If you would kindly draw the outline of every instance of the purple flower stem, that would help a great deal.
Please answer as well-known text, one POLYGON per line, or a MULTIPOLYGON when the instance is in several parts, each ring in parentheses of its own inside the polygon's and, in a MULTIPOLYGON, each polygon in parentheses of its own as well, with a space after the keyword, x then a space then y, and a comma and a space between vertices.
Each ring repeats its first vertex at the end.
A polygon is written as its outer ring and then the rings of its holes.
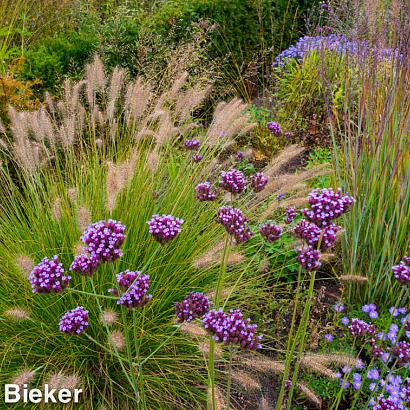
MULTIPOLYGON (((211 398, 208 394, 208 409, 216 410, 215 385, 215 342, 214 338, 210 335, 210 346, 208 364, 208 386, 211 390, 211 398)), ((230 239, 229 234, 226 234, 226 238, 225 240, 222 259, 221 268, 218 278, 214 301, 214 305, 217 310, 220 306, 220 298, 222 291, 226 274, 227 263, 229 255, 230 239)))
POLYGON ((111 299, 117 300, 119 298, 112 296, 104 295, 93 293, 87 292, 72 288, 67 288, 67 290, 72 291, 70 292, 81 294, 98 298, 111 299))
MULTIPOLYGON (((140 397, 135 380, 134 372, 131 371, 131 378, 129 375, 124 365, 123 360, 119 354, 117 347, 113 343, 112 346, 114 350, 114 354, 118 360, 125 376, 127 380, 131 386, 134 392, 136 398, 139 403, 140 397)), ((90 280, 94 296, 96 297, 97 304, 101 318, 103 314, 103 310, 99 300, 100 295, 96 291, 95 285, 92 276, 90 280)), ((108 326, 105 322, 104 325, 106 330, 107 338, 109 334, 108 326)), ((126 340, 127 352, 129 351, 128 346, 129 348, 128 340, 126 340)), ((89 338, 91 337, 87 333, 87 337, 89 338)), ((93 342, 99 344, 94 339, 93 342)), ((112 265, 112 269, 114 270, 114 265, 112 265)), ((132 362, 129 360, 130 364, 132 362)))

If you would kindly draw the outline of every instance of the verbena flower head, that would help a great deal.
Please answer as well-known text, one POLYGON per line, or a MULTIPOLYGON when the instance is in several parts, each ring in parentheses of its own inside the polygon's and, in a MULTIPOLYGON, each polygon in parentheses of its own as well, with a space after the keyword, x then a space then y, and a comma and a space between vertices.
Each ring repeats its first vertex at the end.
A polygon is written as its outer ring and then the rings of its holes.
POLYGON ((131 286, 135 279, 136 279, 140 276, 142 272, 140 271, 133 271, 127 270, 125 271, 120 273, 116 275, 117 282, 120 287, 125 290, 126 290, 131 286))
POLYGON ((33 269, 29 276, 33 293, 58 293, 63 291, 67 286, 72 276, 64 275, 64 269, 62 263, 59 263, 57 254, 50 259, 46 257, 42 259, 40 263, 33 269))
POLYGON ((309 221, 314 223, 321 228, 332 224, 332 221, 347 212, 350 208, 354 201, 353 197, 347 195, 343 195, 340 188, 336 192, 332 189, 323 188, 325 189, 314 189, 308 196, 308 201, 310 205, 310 209, 303 209, 301 212, 309 221))
POLYGON ((242 243, 248 241, 253 235, 253 233, 247 225, 248 220, 243 214, 241 210, 228 206, 222 206, 218 211, 217 218, 217 222, 223 225, 228 234, 233 235, 237 243, 242 243))
POLYGON ((296 212, 295 208, 287 208, 286 211, 286 215, 285 222, 289 224, 295 219, 297 213, 296 212))
POLYGON ((201 322, 206 330, 213 336, 216 342, 224 343, 225 345, 236 344, 245 349, 249 349, 253 350, 261 348, 261 343, 262 335, 256 335, 257 324, 251 324, 250 319, 244 319, 242 312, 238 309, 232 310, 227 315, 220 308, 218 311, 214 310, 209 311, 203 318, 201 322))
POLYGON ((272 121, 267 123, 267 127, 273 136, 280 136, 282 135, 282 131, 281 126, 280 124, 274 121, 272 121))
POLYGON ((242 161, 245 157, 245 156, 244 152, 240 151, 238 151, 235 155, 235 160, 238 161, 242 161))
POLYGON ((88 311, 81 306, 79 306, 65 313, 60 320, 59 325, 60 331, 64 332, 68 334, 75 335, 81 334, 89 325, 88 320, 88 311))
POLYGON ((245 176, 242 172, 235 169, 226 172, 222 170, 221 175, 220 186, 227 191, 233 194, 240 194, 245 191, 246 187, 246 180, 245 176))
POLYGON ((374 405, 373 410, 405 410, 405 408, 399 404, 395 403, 394 401, 389 398, 386 398, 382 396, 380 396, 376 405, 374 405))
POLYGON ((264 224, 260 227, 260 231, 259 231, 261 235, 266 241, 271 243, 275 241, 281 237, 283 232, 283 231, 282 227, 274 225, 273 223, 269 222, 264 224))
POLYGON ((302 219, 302 220, 294 226, 293 232, 296 236, 306 241, 307 244, 313 247, 317 247, 321 236, 321 229, 315 224, 302 219))
POLYGON ((100 265, 101 261, 97 256, 98 255, 94 254, 82 254, 75 257, 70 267, 70 271, 84 275, 91 276, 97 269, 100 265))
POLYGON ((103 220, 95 223, 87 227, 81 238, 83 242, 88 246, 84 249, 91 255, 93 255, 102 261, 113 261, 122 256, 122 250, 121 248, 126 238, 125 231, 125 226, 119 222, 111 219, 107 220, 103 220))
POLYGON ((139 274, 137 278, 134 281, 134 282, 125 293, 121 295, 119 299, 117 300, 117 304, 122 305, 128 308, 132 308, 141 307, 148 303, 151 299, 153 295, 147 294, 149 287, 150 277, 147 275, 139 274))
POLYGON ((251 176, 251 185, 254 191, 255 192, 259 192, 263 190, 267 184, 268 182, 268 177, 263 174, 262 172, 259 172, 254 175, 251 176))
POLYGON ((186 148, 188 150, 197 150, 200 146, 201 144, 199 140, 195 139, 189 139, 184 141, 184 148, 186 148))
POLYGON ((149 231, 153 238, 162 245, 176 237, 181 231, 181 225, 185 222, 181 219, 177 218, 171 215, 159 215, 155 214, 147 223, 149 226, 149 231))
POLYGON ((404 261, 402 261, 397 265, 393 266, 392 269, 393 270, 395 279, 402 285, 406 285, 410 284, 410 266, 406 265, 404 261))
POLYGON ((195 161, 196 163, 201 161, 203 158, 203 156, 199 154, 195 154, 191 156, 191 157, 194 163, 195 161))
POLYGON ((308 247, 296 249, 298 254, 296 260, 300 263, 303 268, 309 271, 313 271, 318 269, 321 266, 320 257, 321 256, 319 251, 309 246, 308 247))
POLYGON ((186 296, 182 302, 178 302, 175 304, 176 310, 177 322, 182 322, 186 321, 189 322, 197 318, 200 318, 209 311, 210 304, 209 300, 207 296, 200 292, 192 292, 186 296))
POLYGON ((211 184, 207 181, 203 183, 199 183, 195 188, 196 194, 197 199, 200 201, 212 201, 217 199, 217 193, 211 190, 211 184))
POLYGON ((406 364, 410 363, 410 345, 408 342, 404 341, 399 341, 391 348, 391 352, 397 359, 399 364, 403 365, 406 364))
POLYGON ((355 318, 354 317, 351 321, 351 325, 347 327, 350 333, 353 337, 359 337, 374 333, 375 331, 375 326, 367 323, 362 320, 355 318))

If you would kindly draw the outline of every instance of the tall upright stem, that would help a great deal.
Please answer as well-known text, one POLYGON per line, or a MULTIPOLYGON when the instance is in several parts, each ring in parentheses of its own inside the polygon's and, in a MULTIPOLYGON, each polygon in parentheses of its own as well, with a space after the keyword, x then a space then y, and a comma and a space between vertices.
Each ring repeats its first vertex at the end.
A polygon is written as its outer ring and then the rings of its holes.
MULTIPOLYGON (((208 410, 216 410, 215 389, 215 341, 211 335, 210 340, 210 345, 208 363, 208 410)), ((220 306, 220 301, 224 283, 225 280, 227 263, 229 252, 229 245, 230 239, 229 235, 226 235, 223 252, 221 267, 220 272, 218 277, 217 286, 215 292, 214 304, 217 310, 220 306)))

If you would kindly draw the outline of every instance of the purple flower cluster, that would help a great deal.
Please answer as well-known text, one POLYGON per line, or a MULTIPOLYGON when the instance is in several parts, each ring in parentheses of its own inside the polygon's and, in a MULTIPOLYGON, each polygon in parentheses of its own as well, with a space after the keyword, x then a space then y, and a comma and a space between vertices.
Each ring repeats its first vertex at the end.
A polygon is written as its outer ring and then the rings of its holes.
POLYGON ((221 175, 220 186, 227 191, 233 194, 240 194, 245 191, 246 187, 246 178, 242 172, 235 169, 226 172, 222 170, 221 175))
POLYGON ((181 232, 181 226, 184 222, 181 218, 176 218, 171 215, 162 215, 162 216, 155 214, 147 223, 149 226, 149 232, 157 242, 158 242, 162 245, 174 238, 181 232))
POLYGON ((280 124, 274 121, 272 121, 267 123, 267 127, 273 136, 281 136, 282 134, 282 129, 280 124))
POLYGON ((200 318, 206 314, 209 310, 210 304, 209 300, 207 296, 200 292, 192 292, 186 296, 182 302, 178 302, 175 304, 176 310, 177 322, 191 321, 197 318, 200 318))
POLYGON ((301 211, 308 221, 315 223, 320 228, 331 225, 333 220, 338 218, 349 210, 354 201, 353 197, 347 195, 343 195, 340 188, 336 192, 332 189, 323 188, 325 189, 314 189, 308 196, 308 201, 310 205, 310 209, 304 209, 301 211))
POLYGON ((149 287, 150 277, 137 272, 127 272, 131 274, 127 279, 127 276, 122 276, 118 278, 121 274, 117 276, 118 283, 122 282, 124 285, 130 283, 128 290, 120 296, 121 297, 117 300, 117 304, 122 305, 128 308, 142 307, 149 302, 153 295, 147 294, 149 287), (139 274, 135 279, 131 281, 131 277, 135 274, 139 274))
POLYGON ((283 231, 282 227, 274 225, 273 223, 269 222, 262 225, 259 232, 266 241, 271 243, 275 241, 280 238, 283 232, 283 231))
POLYGON ((59 263, 57 254, 50 259, 46 257, 42 259, 40 263, 33 269, 29 276, 33 293, 51 293, 53 292, 58 293, 64 290, 67 286, 72 276, 64 275, 64 269, 62 263, 59 263))
POLYGON ((405 410, 405 408, 400 405, 398 405, 391 399, 380 396, 377 403, 373 406, 373 410, 405 410))
POLYGON ((200 201, 212 201, 217 199, 217 193, 211 190, 211 184, 207 181, 203 183, 199 183, 195 188, 196 194, 197 199, 200 201))
POLYGON ((113 261, 122 256, 122 250, 121 248, 126 238, 125 231, 125 226, 119 222, 111 219, 107 220, 103 220, 95 223, 87 227, 81 238, 82 241, 86 244, 85 251, 89 253, 94 258, 96 258, 102 262, 107 261, 113 261))
POLYGON ((298 248, 297 251, 298 255, 296 256, 296 260, 300 263, 303 268, 309 271, 315 271, 321 266, 320 257, 321 256, 319 251, 309 246, 308 247, 302 248, 298 248))
POLYGON ((362 306, 362 310, 364 313, 368 313, 369 317, 372 319, 377 319, 378 317, 377 306, 373 304, 367 304, 362 306))
POLYGON ((392 269, 394 273, 395 279, 402 285, 406 285, 410 284, 410 247, 409 245, 407 252, 407 254, 399 264, 392 267, 392 269))
POLYGON ((254 191, 255 192, 259 192, 263 190, 267 184, 268 182, 268 177, 263 174, 262 172, 259 172, 254 175, 251 176, 251 185, 254 191))
POLYGON ((141 274, 141 271, 131 271, 127 270, 125 271, 120 273, 116 275, 117 282, 119 286, 125 290, 127 290, 133 283, 141 274))
POLYGON ((225 314, 222 309, 217 310, 211 310, 204 316, 201 322, 206 330, 213 336, 216 342, 220 342, 226 345, 233 344, 238 344, 243 348, 252 350, 261 348, 261 343, 262 335, 255 336, 257 325, 251 323, 250 319, 244 319, 243 314, 239 309, 230 310, 229 314, 225 314))
POLYGON ((360 337, 371 334, 374 334, 376 330, 374 325, 366 323, 365 321, 355 318, 354 317, 351 321, 351 325, 347 327, 350 333, 353 337, 360 337))
POLYGON ((88 311, 81 306, 79 306, 65 313, 62 317, 59 322, 59 327, 60 331, 73 335, 77 335, 83 332, 89 325, 88 320, 88 311))
POLYGON ((242 243, 248 241, 253 235, 253 233, 247 225, 248 220, 243 214, 241 210, 228 206, 222 206, 218 211, 217 218, 217 222, 222 224, 225 228, 228 234, 233 235, 237 243, 242 243))
POLYGON ((199 149, 199 148, 201 144, 199 140, 195 139, 187 139, 189 140, 185 140, 183 146, 184 144, 184 148, 188 150, 195 150, 199 149))
POLYGON ((408 342, 404 341, 398 341, 391 349, 391 354, 397 358, 398 363, 402 365, 410 363, 410 345, 408 342))
POLYGON ((389 60, 393 58, 402 58, 403 56, 398 49, 385 48, 383 49, 372 47, 365 41, 353 41, 348 39, 343 35, 331 34, 327 36, 306 36, 302 37, 293 45, 279 54, 275 59, 273 65, 276 66, 282 67, 290 60, 294 60, 301 62, 305 56, 309 54, 313 51, 320 51, 325 50, 332 51, 341 55, 348 55, 352 57, 368 57, 374 55, 380 60, 389 60))
POLYGON ((285 221, 288 225, 289 224, 295 219, 297 213, 296 212, 295 208, 287 208, 286 211, 286 216, 285 221))
POLYGON ((199 162, 203 159, 203 156, 199 154, 195 154, 191 156, 191 157, 193 161, 194 162, 198 163, 199 162))
POLYGON ((91 276, 97 269, 100 265, 101 261, 96 254, 92 253, 93 254, 82 254, 75 257, 70 267, 70 271, 84 275, 91 276))

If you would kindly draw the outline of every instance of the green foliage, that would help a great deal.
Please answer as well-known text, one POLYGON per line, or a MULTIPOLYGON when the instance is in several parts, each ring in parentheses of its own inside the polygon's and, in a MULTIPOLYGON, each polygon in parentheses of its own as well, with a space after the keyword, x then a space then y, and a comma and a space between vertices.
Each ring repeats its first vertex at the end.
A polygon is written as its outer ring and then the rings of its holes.
POLYGON ((40 80, 44 89, 53 90, 61 83, 63 78, 69 74, 76 77, 82 72, 84 65, 89 59, 96 49, 99 40, 95 32, 86 30, 78 32, 74 31, 68 34, 59 34, 54 37, 46 38, 42 41, 34 48, 29 50, 25 55, 25 63, 20 73, 21 78, 32 80, 36 79, 40 80))
MULTIPOLYGON (((316 147, 311 151, 310 151, 306 166, 307 170, 318 165, 325 164, 329 164, 328 170, 332 169, 330 165, 332 162, 332 154, 330 149, 325 147, 316 147)), ((324 176, 313 178, 310 182, 311 187, 324 188, 332 186, 331 181, 331 176, 327 175, 324 176)))

